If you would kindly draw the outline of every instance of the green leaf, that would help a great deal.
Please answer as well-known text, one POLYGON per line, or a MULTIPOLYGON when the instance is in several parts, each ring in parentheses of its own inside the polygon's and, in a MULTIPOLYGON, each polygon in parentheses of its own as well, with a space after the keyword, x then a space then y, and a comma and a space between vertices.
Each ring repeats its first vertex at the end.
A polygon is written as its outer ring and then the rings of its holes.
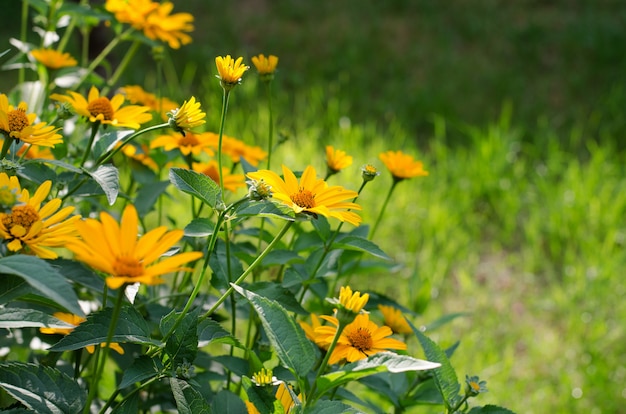
POLYGON ((82 263, 72 260, 59 258, 48 262, 61 274, 67 279, 90 289, 95 292, 102 293, 104 286, 104 279, 82 263))
POLYGON ((284 409, 280 401, 276 399, 273 391, 273 387, 265 387, 267 386, 260 387, 253 383, 250 378, 244 376, 241 381, 249 401, 253 404, 260 414, 273 414, 284 413, 284 409))
POLYGON ((135 359, 134 363, 128 368, 124 370, 123 376, 118 388, 122 389, 131 385, 154 377, 159 374, 163 367, 160 358, 151 358, 145 355, 142 355, 135 359))
POLYGON ((13 397, 25 405, 30 409, 42 414, 48 413, 55 414, 73 414, 81 412, 86 402, 86 391, 75 381, 56 369, 41 365, 12 362, 0 363, 0 386, 13 397))
POLYGON ((326 391, 339 386, 348 382, 353 381, 378 373, 387 371, 393 373, 397 373, 409 371, 414 371, 431 370, 440 367, 440 363, 435 363, 418 359, 405 355, 400 355, 390 352, 382 352, 371 356, 366 359, 345 365, 342 369, 322 376, 317 379, 317 395, 323 395, 326 391))
POLYGON ((295 297, 293 293, 287 289, 273 282, 265 281, 246 285, 246 289, 270 300, 281 304, 287 311, 297 313, 301 315, 308 315, 308 312, 301 306, 299 301, 295 297))
POLYGON ((426 325, 426 331, 434 330, 450 322, 459 317, 468 316, 472 314, 468 312, 458 312, 456 313, 447 314, 426 325))
POLYGON ((423 349, 427 358, 432 361, 440 363, 442 366, 434 370, 434 375, 435 381, 444 401, 445 405, 450 408, 454 407, 459 397, 460 387, 456 373, 444 351, 434 342, 407 320, 411 326, 423 349))
POLYGON ((133 393, 132 395, 128 396, 117 406, 111 411, 111 414, 135 414, 139 413, 139 393, 133 393))
POLYGON ((303 412, 305 414, 326 414, 361 413, 358 410, 346 404, 339 401, 323 400, 317 402, 312 406, 306 408, 303 412))
POLYGON ((216 225, 207 218, 195 218, 185 227, 184 231, 185 236, 190 237, 206 237, 212 234, 216 225))
MULTIPOLYGON (((79 349, 89 345, 98 345, 105 342, 110 325, 112 322, 112 308, 107 308, 88 315, 86 320, 75 328, 72 332, 63 338, 56 344, 51 347, 50 350, 56 352, 79 349)), ((116 326, 112 342, 121 343, 134 343, 161 346, 160 342, 150 338, 151 329, 147 323, 137 311, 131 306, 124 306, 121 310, 116 326)))
POLYGON ((292 370, 300 377, 306 376, 311 370, 316 362, 317 350, 313 343, 307 339, 302 329, 281 305, 273 301, 246 290, 236 285, 230 284, 234 289, 251 303, 255 309, 261 321, 270 342, 283 364, 292 370))
POLYGON ((47 180, 51 180, 53 182, 57 182, 57 175, 54 170, 47 166, 41 161, 34 163, 27 163, 23 164, 23 168, 19 169, 19 176, 28 180, 32 182, 40 184, 47 180))
POLYGON ((178 413, 183 414, 210 414, 212 411, 208 403, 199 392, 185 381, 177 378, 170 378, 170 385, 177 405, 178 413))
MULTIPOLYGON (((209 319, 205 319, 198 325, 198 341, 201 343, 224 343, 238 347, 243 349, 243 345, 216 321, 209 319)), ((202 344, 203 347, 205 344, 202 344)))
POLYGON ((119 193, 119 173, 116 167, 110 164, 108 164, 99 166, 95 172, 87 172, 98 184, 104 192, 110 205, 114 204, 119 193))
MULTIPOLYGON (((82 174, 83 170, 75 166, 59 160, 51 159, 31 159, 27 161, 26 160, 25 165, 29 168, 37 166, 41 166, 43 164, 50 164, 78 174, 82 174)), ((19 172, 21 176, 24 170, 19 172)), ((55 175, 53 171, 53 173, 56 178, 56 173, 55 175)))
POLYGON ((316 231, 320 238, 324 241, 328 240, 331 234, 331 228, 329 223, 326 217, 322 216, 318 216, 317 220, 312 220, 311 222, 316 231))
POLYGON ((209 266, 213 272, 213 276, 211 279, 211 285, 218 289, 223 289, 227 288, 230 281, 234 281, 240 275, 244 272, 241 262, 234 255, 226 253, 226 245, 222 240, 218 239, 216 246, 213 252, 211 252, 209 259, 209 266))
POLYGON ((143 185, 137 192, 135 199, 135 206, 139 215, 142 216, 150 212, 160 195, 163 194, 170 183, 169 181, 157 181, 143 185))
POLYGON ((3 275, 0 279, 0 305, 5 304, 15 299, 30 293, 38 293, 32 286, 27 283, 23 278, 11 275, 3 275))
POLYGON ((267 201, 248 201, 244 202, 235 209, 235 213, 237 217, 251 217, 253 216, 275 218, 292 221, 295 220, 295 211, 284 204, 269 200, 267 201))
POLYGON ((33 309, 11 308, 0 308, 0 328, 14 328, 37 327, 60 328, 73 328, 73 326, 41 311, 33 309))
POLYGON ((365 238, 357 236, 347 236, 345 237, 339 238, 333 243, 332 248, 339 249, 353 250, 366 252, 376 257, 381 258, 385 260, 393 260, 385 253, 374 243, 370 241, 365 238))
POLYGON ((214 397, 211 403, 211 408, 214 413, 247 413, 247 409, 243 401, 238 396, 231 392, 227 390, 222 390, 214 397))
POLYGON ((100 135, 92 150, 92 155, 94 159, 98 159, 109 150, 114 148, 114 144, 119 141, 121 141, 128 136, 136 132, 132 130, 124 130, 112 129, 100 135))
MULTIPOLYGON (((165 351, 172 361, 173 366, 175 367, 185 362, 192 363, 196 358, 198 347, 198 318, 199 308, 191 312, 185 314, 181 322, 173 333, 167 340, 165 347, 165 351)), ((179 317, 181 313, 173 311, 162 318, 160 325, 161 334, 165 335, 172 328, 179 317)))
POLYGON ((288 264, 294 262, 302 262, 305 260, 295 252, 291 250, 276 249, 269 252, 263 260, 262 263, 263 266, 282 265, 288 264))
POLYGON ((70 312, 80 316, 84 314, 78 303, 78 299, 72 287, 62 275, 46 261, 33 256, 23 255, 15 255, 1 258, 0 259, 0 274, 19 276, 42 294, 56 302, 56 303, 70 312))
POLYGON ((494 405, 487 405, 480 407, 473 407, 467 414, 514 414, 514 412, 508 409, 494 405))
POLYGON ((172 184, 180 190, 199 199, 213 208, 223 203, 221 197, 221 191, 219 185, 213 181, 210 177, 198 172, 181 168, 170 168, 169 177, 172 184))

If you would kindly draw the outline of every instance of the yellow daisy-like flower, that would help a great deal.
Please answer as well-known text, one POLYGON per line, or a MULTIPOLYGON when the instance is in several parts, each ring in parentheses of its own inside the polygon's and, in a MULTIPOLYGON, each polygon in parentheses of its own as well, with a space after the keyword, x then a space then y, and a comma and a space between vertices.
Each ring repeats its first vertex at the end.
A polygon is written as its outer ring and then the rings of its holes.
MULTIPOLYGON (((389 338, 392 334, 392 330, 387 326, 378 327, 375 323, 369 320, 369 314, 358 314, 352 323, 348 324, 342 332, 334 349, 329 359, 329 364, 334 364, 342 361, 353 362, 366 358, 377 353, 392 349, 403 350, 407 349, 406 344, 394 338, 389 338)), ((321 317, 335 326, 323 326, 316 329, 316 334, 321 342, 330 344, 334 337, 339 323, 337 319, 330 316, 322 315, 321 317)))
MULTIPOLYGON (((231 174, 228 168, 222 166, 223 184, 225 189, 235 193, 238 188, 246 187, 245 178, 243 174, 231 174)), ((216 160, 212 160, 207 163, 192 163, 192 167, 194 171, 199 172, 209 177, 218 184, 220 183, 220 175, 218 171, 218 164, 216 160)))
POLYGON ((150 108, 146 106, 133 105, 129 105, 122 107, 125 99, 122 94, 117 94, 111 99, 104 96, 100 96, 98 89, 92 86, 86 99, 80 94, 72 91, 68 91, 69 95, 53 94, 50 98, 61 102, 65 102, 71 105, 76 113, 80 115, 88 118, 91 123, 99 122, 105 125, 111 125, 117 127, 124 127, 134 129, 139 129, 141 124, 145 123, 151 120, 153 116, 149 113, 150 108))
POLYGON ((326 149, 326 161, 329 172, 332 174, 338 173, 339 171, 348 167, 352 164, 353 160, 352 156, 347 155, 345 151, 335 149, 333 146, 328 145, 325 149, 326 149))
POLYGON ((345 309, 355 314, 360 312, 367 303, 369 299, 369 294, 365 294, 361 295, 359 291, 353 292, 349 286, 343 287, 343 285, 340 289, 339 301, 339 305, 345 309))
POLYGON ((428 172, 423 169, 423 163, 415 160, 412 156, 405 154, 401 151, 387 151, 379 155, 380 160, 381 159, 396 181, 421 176, 427 176, 428 172))
POLYGON ((377 305, 382 314, 384 319, 385 324, 391 328, 394 333, 405 334, 410 334, 414 332, 399 309, 392 306, 384 305, 377 305))
MULTIPOLYGON (((154 171, 158 171, 159 167, 157 163, 148 155, 149 148, 145 145, 141 144, 141 151, 138 150, 138 147, 132 144, 128 144, 123 147, 121 151, 128 157, 146 166, 154 171)), ((117 146, 121 145, 121 142, 118 142, 117 146)))
POLYGON ((228 54, 226 57, 218 56, 215 60, 218 73, 217 77, 219 78, 223 87, 228 90, 240 83, 243 75, 249 68, 249 66, 243 64, 243 57, 240 57, 235 60, 228 54))
POLYGON ((170 151, 178 148, 185 157, 191 154, 197 156, 203 152, 209 155, 213 155, 213 138, 211 133, 203 133, 197 134, 189 132, 184 135, 180 133, 162 135, 151 141, 150 146, 151 149, 162 147, 167 151, 170 151))
MULTIPOLYGON (((65 322, 75 327, 79 325, 87 319, 77 315, 61 312, 57 312, 52 315, 60 320, 65 322)), ((56 334, 67 335, 75 329, 73 328, 47 328, 43 327, 39 329, 41 333, 48 334, 56 334)), ((110 343, 110 348, 114 350, 120 354, 124 354, 123 348, 117 343, 110 343)), ((95 346, 89 345, 85 347, 89 353, 93 354, 95 350, 95 346)), ((105 343, 102 343, 101 346, 105 346, 105 343)))
POLYGON ((200 258, 203 254, 199 252, 186 252, 172 255, 158 262, 156 261, 183 237, 183 230, 173 230, 168 232, 166 226, 161 226, 150 231, 142 236, 138 236, 138 218, 136 208, 132 205, 128 205, 124 210, 119 224, 112 216, 105 212, 100 212, 100 220, 88 219, 76 222, 76 227, 82 239, 73 241, 67 244, 67 248, 73 252, 78 260, 107 275, 105 280, 109 288, 116 289, 127 283, 131 284, 136 282, 152 285, 165 282, 158 276, 185 269, 184 265, 200 258))
POLYGON ((264 54, 260 54, 251 58, 252 62, 256 68, 259 74, 262 77, 269 75, 273 75, 276 69, 279 60, 277 56, 271 55, 270 54, 267 58, 264 54))
POLYGON ((185 101, 181 107, 173 110, 168 114, 170 118, 169 123, 174 130, 185 135, 185 131, 189 131, 190 129, 204 124, 206 115, 201 109, 201 104, 194 99, 196 98, 192 96, 189 101, 185 101))
POLYGON ((128 24, 139 30, 142 30, 146 23, 147 16, 155 10, 160 5, 152 0, 106 0, 105 6, 106 10, 114 14, 117 21, 128 24))
POLYGON ((127 85, 129 86, 122 87, 121 90, 131 104, 137 104, 147 106, 152 110, 160 114, 163 120, 168 120, 169 118, 168 113, 180 107, 176 102, 175 102, 166 97, 157 98, 157 96, 144 90, 141 86, 135 85, 127 85))
POLYGON ((0 175, 0 206, 6 207, 10 208, 17 203, 22 191, 18 178, 15 176, 9 176, 5 173, 3 171, 0 175))
POLYGON ((152 40, 160 40, 168 43, 171 48, 178 49, 181 45, 185 45, 191 43, 192 39, 186 32, 190 32, 194 30, 193 22, 194 18, 190 13, 182 13, 170 14, 174 6, 172 2, 163 2, 153 11, 147 15, 144 26, 142 28, 145 35, 152 40))
MULTIPOLYGON (((249 163, 254 166, 256 166, 267 157, 267 153, 260 146, 250 146, 238 139, 224 135, 222 136, 222 152, 230 157, 234 163, 238 163, 242 157, 249 163)), ((219 135, 213 134, 214 149, 217 149, 219 135)))
POLYGON ((0 132, 3 132, 7 137, 17 139, 30 144, 41 146, 52 147, 56 144, 62 143, 62 136, 56 132, 60 129, 48 125, 44 122, 34 124, 37 117, 35 113, 27 114, 28 105, 22 101, 17 108, 9 104, 6 94, 0 94, 0 132))
POLYGON ((13 252, 19 252, 23 250, 44 259, 54 259, 59 256, 48 247, 63 247, 68 243, 76 239, 77 235, 74 225, 81 216, 75 216, 69 217, 74 210, 72 205, 59 210, 62 202, 58 197, 42 206, 42 202, 48 195, 51 189, 52 182, 48 180, 39 186, 32 198, 28 190, 23 189, 18 199, 18 203, 13 206, 10 213, 0 213, 0 235, 7 243, 7 248, 13 252))
POLYGON ((323 349, 328 349, 329 344, 320 343, 317 338, 315 331, 318 327, 322 326, 320 319, 317 315, 312 313, 310 314, 311 320, 311 325, 303 321, 299 321, 299 324, 304 331, 307 338, 323 349))
POLYGON ((17 152, 16 156, 21 156, 25 153, 27 155, 23 156, 27 159, 41 159, 54 160, 55 158, 53 154, 48 147, 41 147, 33 145, 28 145, 26 144, 21 146, 17 152))
POLYGON ((314 215, 318 214, 348 222, 356 226, 361 222, 361 217, 349 210, 362 210, 358 204, 344 201, 356 197, 358 193, 340 186, 330 186, 322 179, 317 179, 315 169, 311 166, 306 167, 299 181, 291 170, 282 165, 284 180, 275 173, 269 170, 261 170, 249 173, 248 177, 257 181, 264 181, 272 188, 272 196, 291 208, 297 213, 309 213, 314 215))
POLYGON ((59 68, 76 66, 78 62, 68 53, 63 53, 56 50, 50 49, 37 49, 30 52, 33 57, 39 62, 45 66, 51 69, 59 69, 59 68))

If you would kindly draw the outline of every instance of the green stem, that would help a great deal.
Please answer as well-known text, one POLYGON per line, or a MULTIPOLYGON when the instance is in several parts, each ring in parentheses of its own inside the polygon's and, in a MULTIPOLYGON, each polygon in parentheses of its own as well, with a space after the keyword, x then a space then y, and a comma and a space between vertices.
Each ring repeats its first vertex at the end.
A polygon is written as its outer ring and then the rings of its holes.
POLYGON ((13 138, 8 135, 10 134, 6 133, 3 133, 4 137, 4 140, 2 148, 0 154, 0 159, 2 159, 6 158, 6 156, 13 142, 13 138))
POLYGON ((219 133, 218 148, 218 169, 220 189, 222 194, 224 194, 224 188, 222 168, 222 146, 223 134, 229 98, 230 93, 228 90, 224 89, 222 104, 222 109, 220 125, 219 133))
POLYGON ((101 92, 101 95, 106 95, 111 87, 116 84, 116 83, 136 53, 140 45, 140 41, 135 40, 130 47, 124 56, 113 75, 109 79, 106 85, 101 92))
POLYGON ((314 395, 316 388, 318 378, 324 373, 328 365, 328 362, 337 343, 345 327, 341 320, 338 320, 337 330, 323 360, 318 369, 307 399, 306 400, 307 405, 316 401, 321 396, 316 396, 314 395))
POLYGON ((370 232, 369 237, 370 240, 373 239, 374 234, 375 234, 378 227, 385 212, 387 205, 396 186, 400 181, 395 179, 394 180, 392 186, 391 186, 380 212, 375 223, 370 232))
POLYGON ((116 154, 126 145, 134 139, 139 136, 145 133, 162 128, 168 127, 170 125, 167 123, 164 123, 152 126, 151 126, 141 130, 137 131, 123 140, 121 145, 117 146, 106 153, 100 156, 95 165, 96 167, 103 164, 112 158, 116 154))
POLYGON ((240 285, 247 277, 261 262, 280 240, 294 222, 289 220, 282 229, 268 245, 265 249, 242 274, 231 286, 218 300, 201 318, 204 319, 212 315, 234 290, 233 285, 240 285))
POLYGON ((83 157, 80 164, 80 167, 83 167, 89 156, 90 155, 94 140, 100 125, 100 121, 97 121, 92 124, 92 129, 88 144, 83 155, 83 157))
MULTIPOLYGON (((23 0, 22 5, 21 22, 20 37, 20 41, 25 45, 27 41, 28 14, 29 0, 23 0)), ((25 82, 25 66, 20 66, 18 74, 18 84, 21 85, 25 82)))
MULTIPOLYGON (((122 302, 124 297, 125 285, 124 285, 119 288, 117 299, 114 306, 111 321, 107 335, 102 357, 99 361, 96 358, 96 369, 94 381, 91 385, 87 399, 87 401, 83 411, 84 414, 90 413, 90 405, 97 393, 98 385, 101 376, 109 353, 111 341, 113 337, 117 323, 121 310, 122 302)), ((96 343, 96 347, 100 346, 96 343)))
POLYGON ((273 147, 273 110, 272 103, 271 84, 271 80, 266 82, 265 81, 266 86, 266 90, 268 102, 269 118, 268 144, 267 170, 271 170, 271 158, 273 147))

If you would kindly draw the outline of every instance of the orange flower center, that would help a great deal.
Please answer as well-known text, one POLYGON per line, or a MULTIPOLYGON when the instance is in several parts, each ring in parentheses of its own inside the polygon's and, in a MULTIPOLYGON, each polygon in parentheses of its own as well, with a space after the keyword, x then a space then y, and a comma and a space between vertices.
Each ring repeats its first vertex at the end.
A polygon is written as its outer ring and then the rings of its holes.
POLYGON ((179 139, 179 145, 180 147, 187 146, 195 146, 199 145, 199 141, 198 140, 193 134, 189 133, 188 133, 179 139))
POLYGON ((131 257, 118 257, 116 261, 113 265, 115 276, 122 277, 136 277, 140 276, 144 274, 144 268, 142 263, 131 257))
POLYGON ((366 351, 372 350, 373 345, 373 341, 371 333, 366 327, 360 327, 354 330, 353 330, 347 334, 348 339, 353 347, 357 349, 361 352, 367 355, 366 351))
POLYGON ((93 117, 98 117, 98 115, 102 115, 104 119, 109 121, 113 119, 114 114, 114 110, 108 98, 104 97, 100 97, 92 101, 88 104, 88 110, 93 117))
POLYGON ((307 209, 315 207, 315 194, 301 187, 297 193, 291 195, 290 197, 293 202, 302 208, 307 209))
POLYGON ((30 124, 28 119, 24 110, 20 108, 9 111, 7 115, 8 119, 9 131, 12 132, 19 132, 21 131, 30 124))
POLYGON ((40 218, 35 208, 30 205, 21 205, 12 207, 12 213, 2 217, 2 223, 7 230, 13 235, 17 237, 21 237, 27 234, 33 224, 39 220, 40 218))
POLYGON ((480 390, 480 385, 474 381, 470 381, 469 384, 469 385, 474 392, 479 392, 480 390))

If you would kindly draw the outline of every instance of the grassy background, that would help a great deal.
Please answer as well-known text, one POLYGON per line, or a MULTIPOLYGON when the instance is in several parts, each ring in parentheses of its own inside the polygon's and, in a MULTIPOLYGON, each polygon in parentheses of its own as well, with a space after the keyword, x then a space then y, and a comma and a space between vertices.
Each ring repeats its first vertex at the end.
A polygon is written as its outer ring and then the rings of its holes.
MULTIPOLYGON (((487 381, 490 392, 480 397, 479 402, 501 404, 521 413, 570 412, 610 413, 626 412, 626 346, 625 335, 626 201, 626 88, 626 9, 619 0, 572 0, 499 2, 486 0, 439 2, 420 0, 373 2, 354 1, 247 0, 227 3, 192 0, 177 3, 176 11, 194 11, 197 26, 193 44, 172 53, 165 70, 167 95, 179 99, 195 93, 209 110, 209 128, 217 130, 221 95, 214 77, 214 56, 273 53, 281 57, 274 87, 277 131, 290 138, 276 157, 294 169, 308 162, 323 170, 322 146, 329 142, 355 156, 355 166, 332 180, 355 189, 360 183, 358 167, 366 162, 381 166, 377 154, 388 149, 403 149, 423 160, 431 176, 400 183, 375 242, 405 266, 393 274, 363 276, 350 282, 356 290, 369 285, 417 309, 422 305, 418 293, 424 285, 430 292, 430 305, 414 322, 425 325, 447 313, 471 312, 430 333, 444 346, 462 340, 452 360, 460 376, 477 374, 487 381)), ((265 95, 250 73, 233 94, 226 133, 262 145, 267 131, 268 112, 257 110, 265 95)), ((368 186, 361 200, 366 222, 373 223, 391 179, 385 174, 368 186)), ((137 61, 127 80, 152 89, 156 83, 151 61, 137 61)), ((2 76, 2 89, 11 88, 11 75, 2 76)), ((19 15, 19 1, 5 5, 19 15)))

